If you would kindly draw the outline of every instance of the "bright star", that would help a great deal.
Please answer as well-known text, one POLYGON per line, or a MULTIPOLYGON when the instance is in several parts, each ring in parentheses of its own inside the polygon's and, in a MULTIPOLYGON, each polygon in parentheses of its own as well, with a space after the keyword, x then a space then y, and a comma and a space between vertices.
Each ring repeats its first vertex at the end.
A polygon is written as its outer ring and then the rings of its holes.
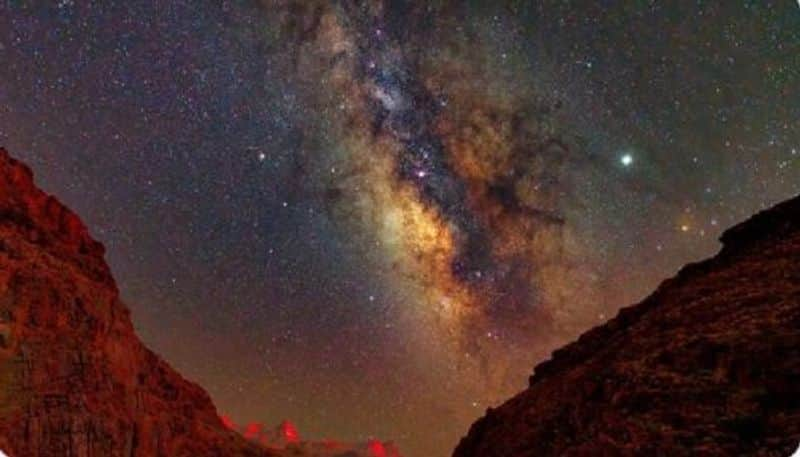
POLYGON ((624 167, 628 167, 632 165, 633 161, 633 157, 631 153, 626 153, 620 157, 620 162, 624 167))

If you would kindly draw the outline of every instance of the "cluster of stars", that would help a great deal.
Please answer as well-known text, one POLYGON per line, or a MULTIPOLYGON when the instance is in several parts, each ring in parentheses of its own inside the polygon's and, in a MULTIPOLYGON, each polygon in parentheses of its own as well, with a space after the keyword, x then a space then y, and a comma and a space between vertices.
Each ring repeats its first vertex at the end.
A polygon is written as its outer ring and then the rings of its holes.
MULTIPOLYGON (((431 140, 444 125, 423 123, 420 107, 453 115, 454 130, 474 132, 476 121, 462 109, 476 91, 490 104, 530 107, 516 101, 544 100, 554 114, 536 126, 546 131, 550 122, 572 139, 556 179, 542 178, 529 194, 496 182, 491 196, 519 205, 540 199, 545 188, 556 186, 565 235, 591 248, 579 250, 581 264, 601 292, 591 297, 599 309, 563 309, 572 318, 593 324, 640 298, 681 265, 715 252, 721 231, 754 212, 800 192, 800 105, 794 96, 800 84, 796 50, 800 44, 800 16, 793 2, 694 2, 679 7, 661 2, 487 2, 478 9, 470 2, 427 2, 385 2, 386 19, 366 25, 359 42, 333 42, 352 46, 334 59, 317 58, 328 42, 300 43, 308 37, 339 37, 349 30, 328 28, 335 14, 354 14, 345 2, 333 11, 326 2, 297 2, 290 15, 270 10, 286 2, 221 2, 177 0, 160 9, 142 2, 61 0, 32 7, 24 2, 4 2, 0 20, 0 139, 5 147, 32 166, 42 186, 80 213, 103 243, 138 330, 149 345, 210 391, 218 407, 241 421, 277 422, 289 418, 307 433, 347 439, 366 434, 399 440, 405 455, 445 456, 481 409, 500 401, 478 376, 461 376, 460 363, 479 355, 453 354, 423 338, 430 322, 398 319, 398 310, 415 310, 425 305, 417 290, 399 286, 397 265, 384 265, 391 243, 371 236, 382 221, 368 218, 347 226, 342 219, 358 210, 356 202, 340 196, 353 171, 370 165, 346 159, 356 146, 325 130, 355 112, 360 102, 350 93, 321 110, 316 102, 332 93, 333 79, 316 79, 353 48, 365 52, 358 64, 385 130, 404 147, 403 182, 432 199, 457 187, 441 144, 431 140), (294 25, 318 24, 322 29, 282 35, 294 25), (432 424, 437 411, 453 412, 447 424, 432 424), (420 340, 431 348, 424 355, 408 350, 420 340), (435 68, 430 79, 415 73, 425 64, 435 68), (455 67, 458 78, 435 72, 455 67), (437 78, 461 90, 443 89, 437 78)), ((510 329, 494 326, 476 333, 479 342, 500 348, 498 358, 517 350, 510 329)), ((463 274, 471 284, 490 284, 499 272, 473 264, 463 274)), ((477 223, 454 210, 446 224, 461 236, 477 223)), ((509 377, 521 389, 535 360, 511 367, 509 377)), ((537 150, 525 150, 532 158, 509 171, 509 179, 535 165, 537 150)), ((446 196, 453 209, 471 196, 466 191, 446 196)), ((496 131, 518 127, 495 119, 487 124, 496 131)), ((452 310, 458 303, 446 297, 440 307, 452 310)), ((564 281, 554 272, 547 284, 564 281)))

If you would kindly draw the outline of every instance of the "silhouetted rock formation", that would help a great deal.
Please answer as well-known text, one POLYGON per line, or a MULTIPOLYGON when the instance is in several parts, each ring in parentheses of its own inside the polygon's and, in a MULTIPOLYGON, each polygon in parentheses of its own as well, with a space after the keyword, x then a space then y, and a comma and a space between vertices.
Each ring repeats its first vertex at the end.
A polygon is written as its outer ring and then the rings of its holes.
POLYGON ((0 447, 13 457, 42 456, 106 457, 157 456, 275 456, 224 427, 205 390, 181 377, 162 360, 142 345, 134 332, 127 307, 120 301, 118 290, 103 257, 104 247, 92 239, 80 219, 56 200, 34 187, 31 171, 0 149, 0 447))
POLYGON ((639 304, 622 310, 615 319, 584 334, 575 342, 554 353, 551 360, 538 365, 527 389, 475 423, 456 449, 454 457, 483 457, 624 455, 789 456, 800 444, 800 197, 770 209, 727 231, 721 238, 724 248, 712 259, 685 267, 675 278, 665 281, 655 293, 639 304))

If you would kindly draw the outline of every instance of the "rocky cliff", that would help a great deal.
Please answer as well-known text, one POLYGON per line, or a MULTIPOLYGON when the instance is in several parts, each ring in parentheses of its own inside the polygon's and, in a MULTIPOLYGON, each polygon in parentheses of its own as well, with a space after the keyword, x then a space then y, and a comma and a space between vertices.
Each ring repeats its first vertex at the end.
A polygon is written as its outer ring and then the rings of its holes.
POLYGON ((56 200, 35 187, 31 171, 0 149, 0 448, 13 457, 40 456, 104 457, 115 456, 263 456, 274 455, 225 428, 205 391, 184 379, 141 343, 134 332, 128 310, 122 302, 103 255, 103 246, 92 239, 80 219, 56 200))
POLYGON ((800 442, 800 197, 765 211, 722 235, 722 251, 712 259, 686 267, 640 304, 622 310, 615 319, 582 335, 577 341, 554 353, 551 360, 537 366, 527 389, 475 423, 455 451, 454 457, 482 457, 623 455, 790 456, 800 442))

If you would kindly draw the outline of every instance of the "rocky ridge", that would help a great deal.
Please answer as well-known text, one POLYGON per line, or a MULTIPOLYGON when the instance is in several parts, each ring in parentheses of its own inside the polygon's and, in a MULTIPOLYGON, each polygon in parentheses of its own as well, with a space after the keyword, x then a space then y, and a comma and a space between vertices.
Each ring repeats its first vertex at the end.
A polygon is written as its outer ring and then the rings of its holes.
POLYGON ((139 341, 134 331, 128 309, 120 299, 119 292, 104 258, 104 246, 92 239, 81 220, 53 197, 34 186, 31 170, 0 149, 0 448, 11 456, 129 457, 134 456, 277 456, 224 427, 206 391, 185 379, 139 341))
POLYGON ((686 266, 641 303, 622 310, 613 320, 584 334, 577 341, 553 353, 552 359, 537 366, 527 389, 476 422, 454 452, 454 457, 694 455, 713 456, 788 456, 797 449, 800 438, 800 197, 763 212, 724 233, 721 253, 708 260, 686 266))

